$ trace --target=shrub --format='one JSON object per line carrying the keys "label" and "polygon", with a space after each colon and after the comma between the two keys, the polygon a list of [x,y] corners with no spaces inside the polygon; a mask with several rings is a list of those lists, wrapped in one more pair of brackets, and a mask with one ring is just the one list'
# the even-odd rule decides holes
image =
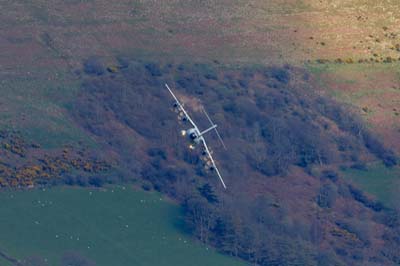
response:
{"label": "shrub", "polygon": [[320,64],[323,64],[331,62],[329,60],[329,59],[317,59],[316,62]]}
{"label": "shrub", "polygon": [[119,56],[115,59],[117,59],[119,66],[119,68],[124,69],[129,67],[129,61],[126,57],[120,56]]}
{"label": "shrub", "polygon": [[351,64],[354,63],[353,59],[351,58],[347,58],[345,61],[345,63]]}
{"label": "shrub", "polygon": [[207,199],[208,202],[213,203],[217,203],[218,201],[218,199],[213,190],[211,186],[208,183],[204,185],[203,186],[198,188],[198,190],[203,197]]}
{"label": "shrub", "polygon": [[143,190],[148,191],[150,191],[152,187],[152,185],[148,182],[144,182],[141,186]]}
{"label": "shrub", "polygon": [[398,162],[396,161],[398,160],[396,155],[391,151],[387,151],[384,156],[382,160],[383,160],[384,165],[387,167],[392,167],[396,165],[397,165]]}
{"label": "shrub", "polygon": [[148,63],[144,65],[146,66],[145,67],[148,72],[154,77],[158,77],[162,75],[161,69],[160,68],[157,64],[153,63]]}
{"label": "shrub", "polygon": [[77,178],[77,179],[76,183],[80,186],[84,187],[88,186],[89,182],[88,184],[88,177],[86,176],[79,175]]}
{"label": "shrub", "polygon": [[105,73],[105,69],[102,63],[98,57],[92,56],[90,57],[84,61],[83,65],[84,67],[84,72],[89,75],[102,75]]}
{"label": "shrub", "polygon": [[218,78],[216,74],[212,71],[207,71],[209,72],[205,74],[204,77],[209,80],[218,80]]}
{"label": "shrub", "polygon": [[265,74],[267,76],[269,76],[285,84],[287,84],[290,80],[290,75],[289,71],[283,68],[276,67],[272,67],[268,69],[267,70]]}
{"label": "shrub", "polygon": [[191,82],[191,80],[185,78],[181,78],[176,81],[177,85],[179,85],[181,88],[186,89],[190,88]]}
{"label": "shrub", "polygon": [[150,148],[148,151],[148,155],[152,157],[158,157],[163,159],[164,161],[167,157],[165,151],[161,148],[155,147],[157,148]]}
{"label": "shrub", "polygon": [[365,246],[369,246],[370,242],[370,231],[371,229],[369,223],[366,221],[361,220],[354,218],[349,218],[351,219],[346,219],[337,221],[335,222],[338,227],[344,230],[357,236],[357,238],[363,242]]}
{"label": "shrub", "polygon": [[386,167],[391,167],[397,164],[397,159],[395,155],[391,150],[387,150],[381,142],[374,136],[369,132],[365,131],[363,133],[363,139],[366,147],[376,156],[382,160]]}
{"label": "shrub", "polygon": [[342,256],[347,256],[348,254],[348,253],[345,249],[341,248],[336,248],[335,251],[337,255]]}
{"label": "shrub", "polygon": [[277,160],[268,160],[260,164],[256,165],[255,168],[255,169],[259,171],[263,174],[267,176],[273,176],[283,174],[285,169],[284,167],[279,167]]}
{"label": "shrub", "polygon": [[104,179],[100,178],[102,177],[96,176],[91,176],[90,178],[89,176],[88,183],[89,185],[97,187],[102,187],[104,184]]}
{"label": "shrub", "polygon": [[351,165],[350,168],[358,170],[366,171],[367,170],[367,166],[365,162],[359,161],[361,162],[357,162]]}
{"label": "shrub", "polygon": [[326,178],[332,181],[332,182],[336,182],[337,181],[339,177],[338,173],[333,170],[324,170],[322,173],[322,177],[325,178]]}
{"label": "shrub", "polygon": [[72,186],[76,184],[76,180],[73,176],[69,175],[65,175],[63,178],[63,182],[67,185],[68,185]]}
{"label": "shrub", "polygon": [[326,184],[324,184],[320,189],[319,193],[316,200],[318,205],[322,208],[329,208],[333,207],[337,197],[337,193],[335,189],[332,185]]}
{"label": "shrub", "polygon": [[356,188],[351,185],[349,185],[349,190],[351,194],[355,200],[361,203],[366,207],[378,212],[382,211],[384,208],[383,204],[379,202],[374,201],[366,196],[362,191]]}
{"label": "shrub", "polygon": [[[392,209],[386,209],[379,218],[379,222],[391,228],[400,228],[400,212]],[[399,245],[400,243],[400,237],[399,239]]]}
{"label": "shrub", "polygon": [[223,104],[223,109],[225,112],[232,113],[233,115],[237,114],[238,110],[238,109],[237,105],[233,102],[228,102]]}
{"label": "shrub", "polygon": [[238,82],[239,86],[245,89],[247,89],[249,84],[249,82],[247,80],[243,79],[239,79]]}

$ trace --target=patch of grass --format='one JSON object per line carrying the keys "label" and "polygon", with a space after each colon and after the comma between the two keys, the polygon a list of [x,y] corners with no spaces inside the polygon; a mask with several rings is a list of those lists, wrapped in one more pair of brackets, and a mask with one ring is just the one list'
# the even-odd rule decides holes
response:
{"label": "patch of grass", "polygon": [[180,210],[178,206],[168,202],[157,193],[149,193],[121,187],[110,187],[101,190],[77,188],[56,188],[44,190],[18,191],[0,192],[0,210],[2,214],[0,218],[0,248],[12,256],[21,259],[35,254],[47,259],[49,265],[59,265],[60,258],[65,251],[74,250],[95,261],[98,266],[115,265],[124,266],[136,265],[145,266],[160,265],[158,266],[186,265],[201,266],[205,265],[232,266],[245,265],[240,261],[221,255],[192,240],[177,227],[180,222]]}
{"label": "patch of grass", "polygon": [[346,74],[351,76],[351,72],[374,73],[381,71],[393,71],[397,73],[400,73],[398,68],[400,64],[399,62],[395,62],[391,64],[383,63],[375,63],[365,64],[355,63],[351,64],[341,63],[336,63],[332,62],[321,64],[313,62],[305,64],[305,65],[308,70],[315,74],[328,73]]}
{"label": "patch of grass", "polygon": [[351,98],[349,100],[350,102],[358,100],[365,97],[370,97],[370,98],[374,97],[378,97],[383,94],[388,92],[399,93],[400,96],[400,92],[397,90],[393,88],[387,88],[383,89],[372,89],[362,90],[348,94],[350,95],[347,96]]}
{"label": "patch of grass", "polygon": [[13,266],[12,263],[5,259],[1,257],[0,258],[0,265],[5,266]]}
{"label": "patch of grass", "polygon": [[[39,73],[35,78],[23,77],[16,79],[7,78],[3,79],[1,88],[2,98],[0,108],[0,128],[20,131],[27,140],[40,144],[42,148],[48,149],[60,147],[65,144],[69,144],[77,142],[81,140],[85,142],[89,145],[93,145],[93,141],[79,128],[74,125],[65,110],[65,106],[72,98],[79,88],[79,84],[65,73],[61,72],[44,70],[43,73]],[[44,76],[57,78],[48,80]]]}
{"label": "patch of grass", "polygon": [[[364,100],[373,99],[380,99],[384,105],[389,93],[393,99],[395,94],[400,96],[398,88],[393,87],[396,82],[400,81],[399,77],[400,77],[398,68],[399,63],[389,65],[381,63],[373,64],[339,64],[331,63],[323,64],[309,63],[306,66],[309,71],[315,74],[315,76],[320,85],[320,87],[327,91],[330,95],[342,102],[363,108],[365,104]],[[334,83],[338,88],[333,89],[326,85],[326,82]],[[386,79],[381,77],[380,73],[387,75]],[[351,90],[347,88],[351,86]]]}
{"label": "patch of grass", "polygon": [[398,203],[399,198],[398,195],[400,192],[400,168],[386,168],[383,164],[379,163],[375,163],[368,166],[366,171],[359,170],[353,169],[348,169],[343,172],[344,176],[358,185],[364,190],[369,193],[375,196],[378,200],[391,207],[395,207]]}

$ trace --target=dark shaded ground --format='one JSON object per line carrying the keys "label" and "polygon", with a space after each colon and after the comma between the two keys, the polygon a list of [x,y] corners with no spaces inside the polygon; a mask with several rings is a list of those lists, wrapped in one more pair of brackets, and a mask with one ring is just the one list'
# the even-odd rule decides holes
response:
{"label": "dark shaded ground", "polygon": [[[208,64],[159,64],[119,58],[119,65],[106,68],[99,59],[91,58],[84,64],[82,89],[71,109],[75,121],[95,137],[106,153],[117,155],[122,180],[140,182],[144,189],[156,189],[176,198],[181,202],[185,212],[187,229],[202,241],[213,245],[223,252],[263,265],[365,265],[369,263],[396,265],[400,262],[398,251],[399,241],[399,215],[346,182],[336,172],[338,167],[363,168],[368,161],[379,159],[388,167],[396,165],[397,159],[393,152],[383,146],[352,113],[350,109],[313,93],[311,78],[304,70],[291,67],[247,67],[232,69],[220,65],[216,62]],[[215,175],[205,170],[199,157],[200,151],[190,152],[178,134],[179,130],[189,125],[178,126],[174,113],[169,111],[172,100],[164,86],[164,82],[169,82],[203,129],[208,125],[198,108],[203,104],[219,126],[229,150],[225,152],[219,149],[217,141],[210,136],[210,143],[226,180],[228,191],[223,191]]]}

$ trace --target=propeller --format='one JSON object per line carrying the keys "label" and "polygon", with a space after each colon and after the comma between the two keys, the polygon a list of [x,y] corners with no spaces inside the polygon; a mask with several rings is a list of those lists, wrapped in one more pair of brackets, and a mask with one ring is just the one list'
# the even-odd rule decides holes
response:
{"label": "propeller", "polygon": [[180,108],[178,104],[178,103],[175,102],[172,106],[172,110],[176,113],[177,113],[181,112]]}

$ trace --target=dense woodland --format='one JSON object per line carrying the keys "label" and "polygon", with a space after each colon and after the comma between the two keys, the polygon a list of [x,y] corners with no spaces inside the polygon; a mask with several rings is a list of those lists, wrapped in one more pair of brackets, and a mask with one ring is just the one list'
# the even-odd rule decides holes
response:
{"label": "dense woodland", "polygon": [[[206,64],[192,63],[159,63],[136,60],[126,57],[117,58],[118,65],[106,66],[98,58],[92,57],[84,62],[82,71],[76,73],[82,80],[82,88],[72,105],[70,116],[102,145],[105,154],[111,154],[118,162],[118,175],[104,182],[137,182],[146,190],[155,189],[177,199],[181,204],[185,219],[185,229],[204,243],[213,245],[220,251],[260,265],[400,265],[400,213],[381,204],[341,178],[339,169],[351,168],[364,169],[368,161],[380,160],[388,167],[396,167],[397,156],[381,143],[353,112],[350,107],[340,105],[333,100],[317,94],[312,75],[303,70],[291,66],[275,67],[256,66],[235,68],[220,65],[217,61]],[[168,82],[202,128],[208,127],[208,123],[199,107],[203,105],[215,121],[228,147],[228,152],[222,148],[213,134],[209,134],[209,142],[229,188],[225,192],[214,173],[204,168],[199,149],[191,151],[179,134],[181,129],[185,129],[190,125],[178,120],[171,108],[173,101],[164,85]],[[102,184],[100,176],[97,184]]]}

